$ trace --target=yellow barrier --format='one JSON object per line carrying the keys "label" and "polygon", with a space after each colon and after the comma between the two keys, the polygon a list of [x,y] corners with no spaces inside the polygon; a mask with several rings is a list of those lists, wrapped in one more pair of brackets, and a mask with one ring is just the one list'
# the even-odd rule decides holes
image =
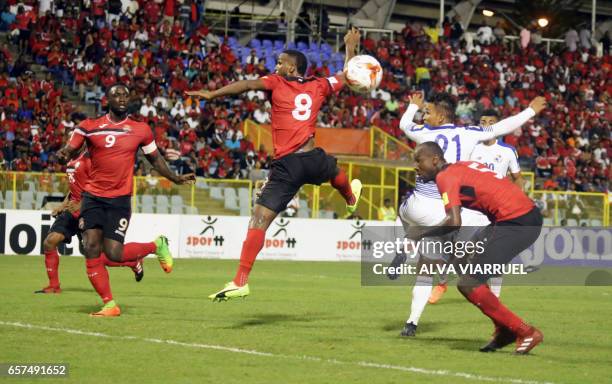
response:
{"label": "yellow barrier", "polygon": [[543,214],[546,225],[565,226],[576,226],[580,225],[595,226],[609,226],[609,203],[607,194],[601,193],[563,191],[533,190],[532,197],[541,210]]}
{"label": "yellow barrier", "polygon": [[384,160],[402,160],[407,161],[411,159],[413,150],[411,147],[385,132],[381,129],[373,125],[370,129],[370,158],[374,158]]}
{"label": "yellow barrier", "polygon": [[[176,186],[162,177],[134,177],[134,185],[132,205],[134,212],[153,213],[176,213],[222,215],[250,215],[254,199],[254,188],[260,188],[261,181],[254,186],[250,180],[218,179],[197,178],[195,185]],[[598,225],[609,226],[611,209],[607,194],[564,191],[548,191],[534,190],[533,173],[523,172],[525,179],[530,181],[527,191],[543,211],[546,225]],[[396,208],[399,203],[400,194],[414,185],[415,172],[413,167],[399,167],[352,161],[338,163],[347,173],[349,179],[358,178],[363,182],[362,200],[355,214],[364,219],[376,219],[378,210],[388,197]],[[43,195],[53,193],[61,195],[68,192],[68,182],[66,174],[7,172],[0,172],[1,207],[11,209],[39,209]],[[306,185],[299,191],[299,197],[306,205],[300,215],[308,217],[342,218],[346,217],[345,202],[328,182],[320,186]]]}

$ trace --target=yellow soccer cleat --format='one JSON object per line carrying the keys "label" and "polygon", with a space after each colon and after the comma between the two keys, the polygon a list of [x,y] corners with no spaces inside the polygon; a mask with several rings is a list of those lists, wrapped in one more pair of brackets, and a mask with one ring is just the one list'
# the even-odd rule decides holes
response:
{"label": "yellow soccer cleat", "polygon": [[358,179],[353,179],[351,182],[351,187],[353,194],[355,198],[355,201],[353,205],[348,205],[347,203],[347,211],[349,214],[353,214],[356,210],[358,205],[361,194],[362,188],[362,184],[360,180]]}

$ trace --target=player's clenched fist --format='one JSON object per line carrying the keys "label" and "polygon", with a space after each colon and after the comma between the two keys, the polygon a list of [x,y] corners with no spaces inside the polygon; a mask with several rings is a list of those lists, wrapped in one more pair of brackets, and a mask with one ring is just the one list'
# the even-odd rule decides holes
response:
{"label": "player's clenched fist", "polygon": [[537,97],[536,97],[530,102],[529,107],[533,109],[537,115],[538,114],[542,111],[542,110],[546,108],[547,104],[546,100],[543,96],[539,96]]}
{"label": "player's clenched fist", "polygon": [[423,93],[419,93],[412,94],[409,98],[410,103],[413,104],[417,105],[419,108],[419,109],[423,109],[425,103],[424,101],[424,97]]}

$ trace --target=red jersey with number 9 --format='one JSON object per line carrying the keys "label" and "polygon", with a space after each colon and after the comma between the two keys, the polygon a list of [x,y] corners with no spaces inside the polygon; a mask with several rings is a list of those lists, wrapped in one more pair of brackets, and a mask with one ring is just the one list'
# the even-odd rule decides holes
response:
{"label": "red jersey with number 9", "polygon": [[88,180],[84,188],[85,191],[97,197],[112,198],[131,195],[133,190],[133,176],[136,153],[141,146],[145,154],[153,153],[157,150],[151,129],[146,123],[140,122],[127,118],[119,122],[114,122],[106,115],[96,119],[88,119],[82,122],[73,132],[69,142],[70,147],[77,149],[81,147],[83,143],[87,143],[87,149],[90,155],[91,166]]}
{"label": "red jersey with number 9", "polygon": [[479,211],[487,215],[492,222],[504,221],[519,217],[529,212],[534,206],[533,201],[527,197],[521,189],[507,178],[498,178],[496,173],[484,165],[477,162],[462,161],[449,165],[436,176],[436,182],[446,210],[456,206],[461,206]]}
{"label": "red jersey with number 9", "polygon": [[330,94],[341,89],[344,84],[335,76],[324,78],[309,78],[285,77],[275,74],[271,74],[261,78],[267,90],[271,92],[271,102],[272,106],[271,121],[274,151],[274,158],[279,158],[296,151],[311,137],[315,135],[315,126],[319,110]]}

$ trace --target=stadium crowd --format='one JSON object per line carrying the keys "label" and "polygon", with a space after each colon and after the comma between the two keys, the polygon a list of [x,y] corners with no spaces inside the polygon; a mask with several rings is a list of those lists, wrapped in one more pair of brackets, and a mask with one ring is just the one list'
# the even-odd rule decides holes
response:
{"label": "stadium crowd", "polygon": [[[54,155],[64,139],[64,133],[85,117],[80,106],[70,102],[71,95],[96,106],[98,113],[105,107],[104,89],[115,82],[124,82],[132,86],[133,112],[153,127],[158,146],[172,166],[182,173],[194,171],[199,177],[228,178],[260,177],[270,165],[271,157],[263,148],[255,148],[239,128],[247,117],[259,123],[269,123],[270,105],[264,93],[252,91],[242,98],[231,98],[207,103],[184,95],[184,91],[203,88],[214,89],[237,79],[251,79],[268,73],[265,60],[254,55],[243,64],[236,53],[200,21],[201,3],[188,0],[159,1],[127,0],[58,1],[51,12],[48,1],[17,3],[13,0],[2,3],[0,29],[6,32],[8,41],[0,45],[0,88],[4,97],[0,99],[0,122],[2,128],[0,160],[4,167],[21,171],[62,170]],[[504,116],[519,112],[536,94],[543,94],[551,105],[545,112],[514,135],[506,136],[505,141],[516,147],[523,170],[533,170],[546,181],[541,187],[549,189],[608,192],[611,147],[610,136],[612,81],[612,61],[608,51],[600,58],[593,47],[587,47],[574,40],[556,54],[549,54],[534,33],[516,46],[502,39],[504,31],[499,25],[473,35],[464,33],[457,20],[446,22],[441,30],[417,23],[409,24],[392,39],[363,39],[362,50],[377,57],[385,68],[383,81],[378,90],[369,95],[354,94],[346,89],[330,99],[320,115],[319,126],[364,128],[375,125],[405,141],[398,124],[411,92],[449,92],[457,98],[457,122],[468,124],[476,122],[482,110],[494,107]],[[326,76],[332,74],[327,62],[309,67],[308,75]],[[34,64],[45,66],[48,71],[43,79],[31,69]]]}

